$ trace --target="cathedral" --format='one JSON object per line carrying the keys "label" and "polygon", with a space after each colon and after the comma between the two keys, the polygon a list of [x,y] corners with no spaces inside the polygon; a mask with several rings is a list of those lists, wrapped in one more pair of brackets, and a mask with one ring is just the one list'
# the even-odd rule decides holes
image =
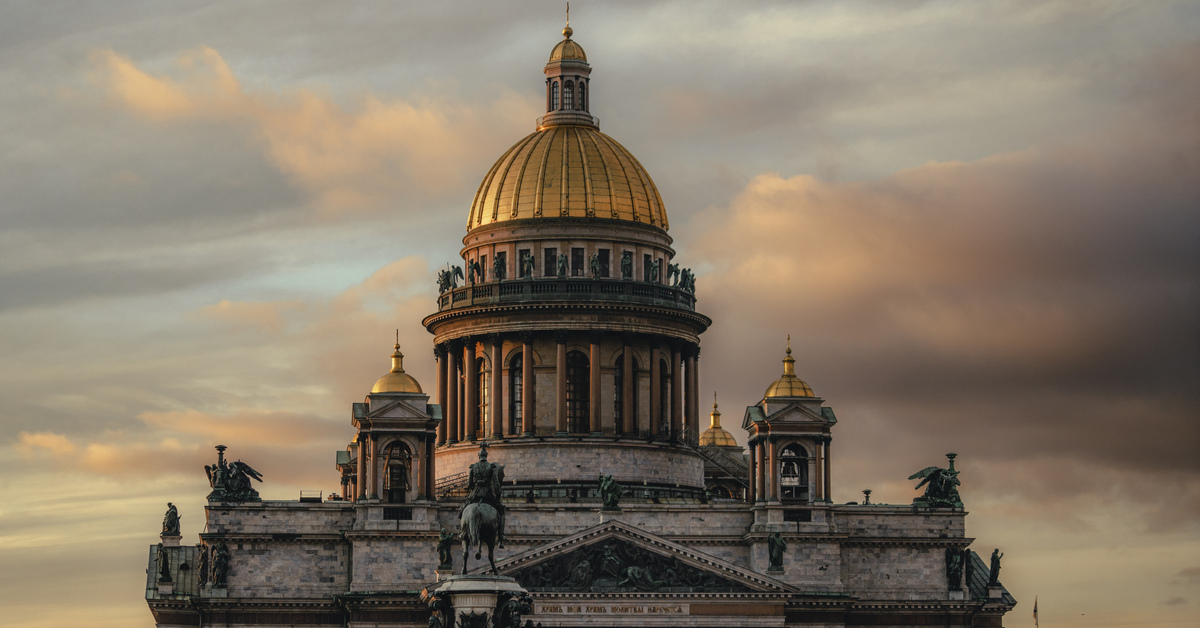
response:
{"label": "cathedral", "polygon": [[971,549],[953,461],[918,472],[924,494],[907,505],[834,503],[830,462],[838,416],[796,372],[789,344],[781,347],[782,373],[741,416],[747,449],[725,429],[715,400],[702,432],[699,381],[701,336],[713,322],[698,310],[694,275],[672,247],[666,207],[648,171],[591,116],[590,64],[568,25],[545,65],[545,115],[485,172],[468,212],[460,260],[439,273],[437,308],[422,321],[433,337],[437,382],[419,382],[405,371],[398,339],[387,371],[350,410],[349,445],[334,454],[340,495],[302,495],[298,501],[261,501],[254,487],[261,476],[237,455],[237,443],[220,446],[210,476],[205,528],[196,544],[182,544],[173,505],[148,556],[146,599],[158,627],[231,626],[425,627],[435,624],[424,591],[458,573],[491,573],[486,547],[478,558],[455,538],[477,460],[491,461],[503,533],[494,552],[495,571],[519,584],[533,600],[524,626],[998,626],[1016,602],[999,582],[999,552],[986,561]]}

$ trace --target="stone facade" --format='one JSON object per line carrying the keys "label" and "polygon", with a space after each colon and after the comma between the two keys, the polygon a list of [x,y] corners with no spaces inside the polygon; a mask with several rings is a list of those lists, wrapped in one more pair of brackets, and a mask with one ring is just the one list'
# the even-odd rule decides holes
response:
{"label": "stone facade", "polygon": [[[534,620],[544,626],[998,626],[1015,602],[1002,587],[989,587],[983,559],[970,552],[963,507],[835,504],[830,462],[837,416],[795,373],[789,346],[783,374],[743,416],[747,453],[720,429],[715,406],[710,434],[699,438],[700,337],[712,322],[697,310],[691,272],[678,266],[661,197],[640,162],[600,130],[590,114],[590,65],[567,29],[546,70],[548,111],[533,134],[521,140],[490,169],[474,201],[461,254],[469,285],[456,285],[456,273],[443,271],[437,310],[422,321],[434,338],[438,382],[428,393],[404,371],[398,338],[391,368],[349,412],[352,440],[334,459],[344,495],[328,500],[209,502],[199,545],[179,546],[177,536],[150,548],[146,598],[158,626],[237,626],[420,627],[431,621],[421,593],[447,576],[436,550],[442,530],[458,531],[471,465],[483,456],[504,467],[500,493],[507,531],[494,556],[499,574],[514,578],[535,597]],[[482,573],[488,558],[454,546],[452,570]],[[601,508],[601,475],[624,486],[617,503]],[[950,562],[966,560],[966,570],[952,583]],[[938,478],[958,486],[953,464]]]}

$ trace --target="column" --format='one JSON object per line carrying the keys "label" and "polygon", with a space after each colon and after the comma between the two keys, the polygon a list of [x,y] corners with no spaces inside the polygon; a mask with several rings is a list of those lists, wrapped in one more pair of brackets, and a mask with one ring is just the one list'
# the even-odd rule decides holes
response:
{"label": "column", "polygon": [[660,362],[659,351],[657,347],[652,347],[650,351],[650,371],[651,375],[650,388],[650,430],[652,435],[656,436],[660,436],[661,416],[661,390],[662,376]]}
{"label": "column", "polygon": [[698,399],[697,359],[694,351],[690,351],[686,359],[686,432],[689,442],[698,442],[699,436]]}
{"label": "column", "polygon": [[365,497],[365,456],[366,452],[365,439],[364,435],[360,432],[357,438],[356,456],[357,455],[355,482],[355,490],[354,501],[359,501]]}
{"label": "column", "polygon": [[436,457],[434,451],[434,441],[432,437],[426,439],[425,456],[425,474],[426,498],[431,500],[435,499],[436,473]]}
{"label": "column", "polygon": [[446,353],[446,369],[445,374],[447,389],[446,399],[447,403],[444,409],[444,420],[447,424],[447,443],[453,444],[459,441],[458,386],[459,380],[457,362],[457,354],[455,345],[450,345]]}
{"label": "column", "polygon": [[491,340],[492,344],[491,359],[492,371],[490,395],[489,399],[490,413],[492,421],[492,437],[499,440],[506,434],[511,435],[510,422],[502,410],[506,404],[503,403],[503,392],[502,341],[498,335],[492,335]]}
{"label": "column", "polygon": [[776,443],[768,439],[766,444],[769,457],[769,475],[768,479],[769,485],[769,497],[771,501],[779,501],[779,473],[777,451]]}
{"label": "column", "polygon": [[463,369],[464,379],[463,383],[465,391],[463,414],[465,418],[465,440],[473,441],[480,437],[477,433],[479,428],[478,413],[478,365],[475,356],[475,344],[474,340],[468,340],[463,349]]}
{"label": "column", "polygon": [[600,384],[601,378],[600,343],[599,338],[593,337],[590,342],[589,357],[589,430],[592,435],[602,435],[603,431],[601,423],[601,388]]}
{"label": "column", "polygon": [[367,480],[369,493],[368,498],[378,499],[378,494],[377,480],[378,472],[378,457],[376,454],[376,442],[373,434],[368,434],[368,453],[369,455],[368,476]]}
{"label": "column", "polygon": [[824,465],[823,479],[824,481],[824,499],[828,502],[832,502],[831,495],[830,460],[830,450],[831,436],[824,436],[825,453],[823,461]]}
{"label": "column", "polygon": [[437,445],[445,444],[447,440],[447,425],[449,421],[446,414],[447,410],[446,379],[446,352],[444,346],[438,345],[435,349],[435,357],[437,364],[437,402],[441,407],[443,415],[442,420],[437,427]]}
{"label": "column", "polygon": [[567,422],[566,375],[567,374],[565,337],[559,333],[556,337],[556,434],[566,434],[568,430]]}
{"label": "column", "polygon": [[683,408],[683,392],[684,376],[682,372],[682,357],[680,348],[677,344],[672,350],[672,362],[670,366],[672,374],[671,399],[671,436],[673,440],[679,440],[682,430]]}
{"label": "column", "polygon": [[757,449],[754,444],[750,444],[749,469],[749,476],[748,480],[749,484],[746,495],[746,501],[751,504],[755,503],[757,496],[757,489],[758,485],[757,480]]}
{"label": "column", "polygon": [[418,440],[418,448],[413,457],[413,464],[417,467],[414,469],[410,469],[410,474],[414,475],[415,480],[414,493],[415,499],[421,499],[426,495],[427,491],[426,485],[428,460],[427,449],[427,435],[422,435]]}
{"label": "column", "polygon": [[534,372],[533,367],[534,357],[532,347],[532,336],[524,335],[522,341],[522,398],[523,434],[530,436],[535,435],[535,407],[534,384]]}
{"label": "column", "polygon": [[628,435],[636,435],[637,429],[634,400],[635,372],[634,374],[632,348],[628,339],[623,346],[623,362],[622,367],[623,379],[621,383],[622,389],[622,432]]}
{"label": "column", "polygon": [[765,502],[767,494],[766,481],[765,439],[759,439],[757,446],[758,453],[757,458],[757,485],[758,489],[756,499],[756,501]]}
{"label": "column", "polygon": [[815,475],[813,485],[814,493],[810,501],[818,502],[823,501],[824,497],[823,488],[823,465],[824,453],[823,440],[819,435],[814,438],[815,447],[813,471]]}

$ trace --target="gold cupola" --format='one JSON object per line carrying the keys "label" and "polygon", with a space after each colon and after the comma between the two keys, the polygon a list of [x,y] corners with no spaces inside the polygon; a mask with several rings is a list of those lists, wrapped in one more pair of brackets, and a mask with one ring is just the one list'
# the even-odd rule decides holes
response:
{"label": "gold cupola", "polygon": [[710,428],[705,431],[701,436],[699,440],[699,446],[732,447],[739,447],[732,435],[721,426],[720,421],[721,414],[718,409],[715,391],[713,409],[710,415]]}
{"label": "gold cupola", "polygon": [[400,350],[397,331],[397,339],[392,356],[392,367],[390,371],[376,381],[370,393],[422,393],[421,385],[411,375],[406,374],[402,365],[403,355]]}
{"label": "gold cupola", "polygon": [[570,38],[572,31],[569,25],[563,31],[564,39],[555,46],[544,69],[546,84],[546,112],[537,122],[536,131],[517,142],[494,163],[482,181],[473,200],[467,226],[467,232],[508,221],[598,219],[639,223],[665,231],[669,228],[666,210],[659,192],[648,172],[628,150],[610,136],[600,132],[598,120],[591,114],[590,68],[582,48]]}
{"label": "gold cupola", "polygon": [[789,334],[786,356],[783,360],[784,366],[784,372],[782,376],[768,387],[764,395],[764,399],[783,397],[805,397],[812,398],[816,396],[810,386],[796,376],[794,365],[795,361],[792,357],[792,351],[790,347],[790,336]]}

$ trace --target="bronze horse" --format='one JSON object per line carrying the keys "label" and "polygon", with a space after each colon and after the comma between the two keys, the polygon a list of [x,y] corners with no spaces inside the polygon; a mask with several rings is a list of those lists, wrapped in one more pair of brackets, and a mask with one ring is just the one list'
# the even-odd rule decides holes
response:
{"label": "bronze horse", "polygon": [[462,512],[461,519],[461,539],[464,549],[462,575],[468,572],[468,558],[472,544],[476,547],[475,559],[480,560],[482,551],[482,545],[486,544],[488,551],[488,558],[492,574],[497,574],[493,553],[497,540],[499,525],[499,518],[498,513],[494,507],[484,502],[479,502],[466,505]]}

